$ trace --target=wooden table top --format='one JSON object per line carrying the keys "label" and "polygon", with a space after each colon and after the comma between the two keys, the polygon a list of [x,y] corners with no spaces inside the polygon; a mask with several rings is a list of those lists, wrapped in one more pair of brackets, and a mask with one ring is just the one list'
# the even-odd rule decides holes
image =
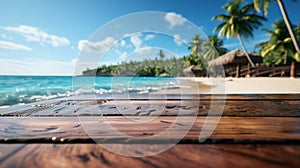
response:
{"label": "wooden table top", "polygon": [[[199,95],[195,98],[173,95],[164,100],[156,99],[149,100],[138,96],[131,100],[121,99],[59,99],[0,109],[0,167],[131,167],[241,167],[300,167],[300,94],[279,94],[269,95],[257,94],[255,95],[207,95]],[[138,144],[146,146],[173,143],[172,139],[177,142],[169,149],[156,155],[144,157],[131,157],[119,155],[104,148],[103,145],[111,145],[117,148],[123,145],[133,145]],[[212,134],[203,142],[199,142],[199,136],[207,121],[212,125],[205,126],[208,130],[213,130]],[[222,113],[209,113],[217,109],[216,105],[224,105]],[[155,137],[172,126],[179,129],[169,130],[167,135]],[[111,128],[119,131],[114,132]],[[179,128],[190,128],[189,130]]]}

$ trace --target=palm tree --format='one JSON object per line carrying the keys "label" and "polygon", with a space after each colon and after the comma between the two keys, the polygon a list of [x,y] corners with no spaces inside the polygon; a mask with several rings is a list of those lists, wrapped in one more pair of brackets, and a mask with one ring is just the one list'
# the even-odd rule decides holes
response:
{"label": "palm tree", "polygon": [[192,55],[199,56],[200,56],[203,49],[202,47],[203,45],[203,41],[204,40],[200,39],[200,34],[199,36],[198,34],[194,36],[191,43],[190,44],[189,48],[187,48],[192,50]]}
{"label": "palm tree", "polygon": [[224,47],[223,48],[224,42],[221,38],[220,40],[216,35],[211,35],[210,37],[209,35],[210,44],[215,48],[219,55],[222,55],[228,52],[228,49]]}
{"label": "palm tree", "polygon": [[[272,24],[273,30],[263,29],[266,32],[270,35],[270,39],[268,41],[260,43],[255,47],[260,48],[260,52],[267,62],[272,63],[278,64],[282,63],[287,64],[288,56],[292,57],[298,61],[299,61],[299,59],[295,54],[296,50],[292,47],[293,45],[291,37],[289,36],[289,32],[287,28],[283,19],[279,19],[274,23]],[[284,55],[284,57],[281,56]]]}
{"label": "palm tree", "polygon": [[213,36],[209,36],[209,42],[204,43],[204,45],[203,47],[205,51],[203,52],[205,52],[203,56],[204,63],[206,63],[207,65],[208,61],[209,61],[214,59],[220,55],[222,55],[228,52],[228,50],[227,49],[223,47],[223,40],[218,38],[216,35],[211,35]]}
{"label": "palm tree", "polygon": [[160,49],[158,54],[161,61],[162,60],[163,60],[165,56],[162,50]]}
{"label": "palm tree", "polygon": [[257,12],[260,12],[261,8],[262,10],[262,11],[265,17],[266,16],[267,16],[268,9],[270,4],[270,0],[253,0],[254,7]]}
{"label": "palm tree", "polygon": [[[287,28],[293,43],[294,47],[299,55],[300,55],[300,52],[298,44],[297,39],[293,30],[290,20],[288,16],[283,2],[281,1],[283,0],[276,0],[277,3],[279,7],[284,20],[285,24]],[[255,10],[259,12],[261,8],[263,8],[263,12],[265,16],[267,15],[267,11],[269,7],[270,3],[270,0],[254,0],[254,6]]]}
{"label": "palm tree", "polygon": [[184,57],[185,63],[189,66],[193,66],[191,65],[197,66],[202,68],[206,68],[205,67],[202,63],[202,61],[200,57],[203,55],[204,47],[204,40],[200,38],[200,34],[199,36],[198,34],[194,36],[190,45],[188,48],[189,50],[193,50],[192,51],[190,55],[191,56]]}
{"label": "palm tree", "polygon": [[261,21],[265,21],[265,17],[255,14],[253,4],[246,4],[245,6],[241,6],[242,0],[236,0],[234,1],[230,1],[222,8],[229,14],[225,15],[225,14],[218,15],[212,18],[214,20],[219,20],[223,22],[215,28],[214,31],[219,31],[219,36],[226,36],[227,38],[231,37],[238,38],[239,41],[242,47],[246,54],[248,60],[253,67],[254,65],[249,55],[242,40],[242,37],[246,38],[253,37],[253,35],[252,31],[262,25]]}

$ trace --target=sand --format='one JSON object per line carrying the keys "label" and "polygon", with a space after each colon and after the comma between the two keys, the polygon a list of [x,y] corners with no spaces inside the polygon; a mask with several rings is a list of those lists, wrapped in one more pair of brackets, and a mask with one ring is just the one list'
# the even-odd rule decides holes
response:
{"label": "sand", "polygon": [[178,78],[178,83],[184,87],[178,89],[174,89],[166,90],[156,93],[159,94],[182,94],[180,93],[189,94],[248,94],[291,94],[300,93],[300,78],[268,78],[260,77],[258,78]]}

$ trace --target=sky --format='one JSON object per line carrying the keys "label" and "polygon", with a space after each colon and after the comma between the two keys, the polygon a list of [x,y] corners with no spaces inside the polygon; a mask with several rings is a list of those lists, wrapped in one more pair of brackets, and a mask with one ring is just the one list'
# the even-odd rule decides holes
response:
{"label": "sky", "polygon": [[[186,46],[196,32],[204,37],[214,34],[213,29],[221,22],[210,20],[214,16],[226,12],[221,8],[228,0],[213,0],[209,1],[197,0],[83,0],[0,0],[0,75],[70,75],[78,74],[87,68],[93,68],[104,64],[109,65],[129,60],[150,59],[162,48],[166,53],[167,57],[180,57],[190,53]],[[282,17],[279,9],[276,3],[272,3],[267,16],[267,21],[263,22],[263,26],[254,32],[254,38],[244,41],[249,51],[253,51],[255,44],[259,43],[268,39],[268,35],[260,29],[264,28],[271,29],[271,24],[276,20]],[[285,5],[292,23],[300,25],[300,16],[298,11],[300,7],[300,1],[284,0]],[[231,49],[240,48],[237,39],[224,39],[225,48]]]}

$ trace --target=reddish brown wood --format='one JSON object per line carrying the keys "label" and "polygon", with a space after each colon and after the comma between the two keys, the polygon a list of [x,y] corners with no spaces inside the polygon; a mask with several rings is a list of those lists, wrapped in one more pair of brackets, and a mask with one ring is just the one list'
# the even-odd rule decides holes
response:
{"label": "reddish brown wood", "polygon": [[236,68],[236,77],[235,75],[236,78],[240,77],[240,65],[237,65]]}
{"label": "reddish brown wood", "polygon": [[[71,143],[82,142],[90,142],[91,138],[100,139],[100,142],[107,140],[112,140],[116,139],[120,142],[124,142],[128,140],[126,136],[119,136],[111,131],[111,126],[115,129],[127,135],[134,136],[132,142],[135,142],[134,137],[147,137],[161,133],[174,124],[179,127],[189,126],[192,117],[180,116],[182,121],[176,121],[176,117],[153,117],[155,118],[137,117],[129,118],[120,116],[118,117],[106,117],[102,120],[101,117],[51,117],[53,118],[46,117],[10,118],[0,118],[0,143],[20,143],[24,142],[37,143],[41,142],[48,143],[61,143],[62,139],[64,143],[73,142]],[[260,143],[260,142],[271,143],[300,142],[300,133],[299,128],[300,122],[298,118],[290,117],[222,117],[217,126],[213,131],[207,142],[210,143]],[[206,121],[207,117],[197,117],[192,128],[185,137],[182,142],[197,143],[200,131],[203,127],[203,123]],[[182,133],[179,129],[175,129],[166,137],[158,138],[161,140],[180,137]],[[108,125],[102,125],[100,121],[105,121]],[[210,123],[217,120],[216,116],[209,119],[214,119]],[[213,129],[213,125],[207,127]],[[139,120],[144,122],[136,122]]]}
{"label": "reddish brown wood", "polygon": [[295,75],[296,71],[295,73],[296,67],[295,68],[296,65],[294,61],[291,63],[290,70],[290,77],[295,77]]}
{"label": "reddish brown wood", "polygon": [[135,157],[122,156],[108,151],[96,144],[58,144],[54,145],[50,144],[21,144],[17,145],[12,145],[0,146],[1,151],[11,150],[9,148],[17,148],[17,152],[12,151],[5,155],[0,155],[0,163],[2,168],[11,167],[17,167],[21,168],[26,167],[44,167],[46,168],[59,167],[116,167],[193,167],[197,168],[202,167],[299,167],[300,163],[300,146],[296,145],[210,145],[179,144],[164,152],[153,156],[133,158]]}
{"label": "reddish brown wood", "polygon": [[260,66],[260,64],[257,64],[256,66],[256,70],[255,74],[256,72],[255,76],[258,77],[260,70],[259,72]]}
{"label": "reddish brown wood", "polygon": [[89,100],[75,101],[66,101],[59,103],[55,103],[55,105],[49,104],[41,104],[38,106],[34,106],[26,105],[17,107],[13,107],[5,109],[0,109],[0,115],[5,116],[24,116],[45,117],[66,116],[66,117],[82,115],[89,116],[98,116],[102,115],[109,116],[118,116],[122,115],[133,116],[159,116],[194,115],[198,110],[198,115],[202,116],[206,116],[210,110],[213,111],[215,107],[215,103],[219,102],[220,106],[224,105],[223,116],[235,116],[252,117],[259,116],[263,117],[270,116],[286,116],[284,117],[300,116],[300,102],[298,99],[297,95],[263,95],[251,97],[245,97],[237,95],[227,96],[225,101],[223,96],[202,96],[199,100],[150,100],[134,100],[130,101],[122,100],[106,101],[103,103],[96,103],[105,101],[96,100],[94,101]]}
{"label": "reddish brown wood", "polygon": [[247,75],[250,77],[251,75],[251,65],[248,61]]}
{"label": "reddish brown wood", "polygon": [[[169,100],[164,105],[161,100],[157,100],[152,103],[165,108],[165,114],[172,114],[168,116],[140,116],[143,112],[136,114],[136,110],[145,109],[151,115],[153,111],[146,100],[134,101],[131,113],[136,116],[117,116],[113,111],[103,118],[95,110],[100,107],[106,112],[113,107],[114,101],[99,100],[53,101],[49,103],[37,103],[32,106],[13,107],[5,110],[1,109],[0,114],[7,116],[11,114],[19,116],[25,115],[30,117],[0,117],[0,167],[135,167],[268,167],[300,167],[300,106],[299,95],[230,95],[227,99],[224,109],[223,116],[218,123],[211,136],[203,143],[198,142],[199,134],[207,118],[208,109],[214,111],[214,107],[210,106],[211,101],[223,102],[222,96],[203,95],[183,106],[179,104],[178,100]],[[167,151],[153,156],[136,158],[117,155],[103,148],[94,142],[91,138],[97,139],[99,143],[109,143],[121,148],[123,142],[139,143],[146,144],[144,140],[138,140],[142,137],[146,138],[160,133],[168,128],[173,124],[180,128],[191,123],[190,116],[178,116],[175,109],[184,109],[187,114],[193,111],[195,107],[199,108],[197,117],[191,129],[179,143]],[[98,125],[104,120],[115,129],[123,133],[137,138],[120,137],[111,131],[108,126]],[[173,129],[169,136],[160,138],[165,141],[171,138],[178,137],[181,132]],[[75,116],[72,104],[82,109],[75,112],[86,116]],[[116,100],[123,101],[124,107],[128,107],[125,100]],[[209,122],[217,121],[218,117],[211,117],[208,119],[217,119]],[[43,112],[48,117],[39,117]],[[177,116],[182,118],[180,122],[176,121]],[[69,117],[57,117],[61,114]],[[145,119],[148,122],[137,122]],[[214,125],[208,125],[211,130]],[[133,117],[131,121],[128,117]],[[87,115],[98,114],[94,116]]]}

